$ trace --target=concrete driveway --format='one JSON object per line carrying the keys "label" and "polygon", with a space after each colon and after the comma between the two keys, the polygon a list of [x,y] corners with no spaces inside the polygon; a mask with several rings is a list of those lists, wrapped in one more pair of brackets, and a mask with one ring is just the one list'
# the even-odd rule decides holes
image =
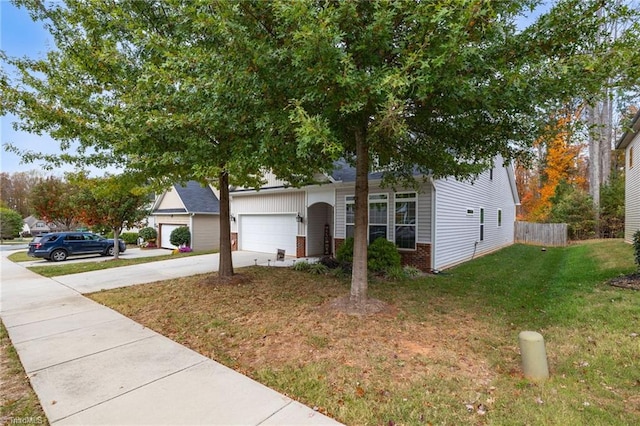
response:
{"label": "concrete driveway", "polygon": [[[0,315],[51,425],[179,425],[335,425],[339,423],[161,335],[85,297],[81,293],[216,271],[219,259],[215,254],[175,259],[53,278],[44,278],[6,259],[5,251],[1,256]],[[235,268],[268,262],[270,255],[234,251],[233,259]]]}

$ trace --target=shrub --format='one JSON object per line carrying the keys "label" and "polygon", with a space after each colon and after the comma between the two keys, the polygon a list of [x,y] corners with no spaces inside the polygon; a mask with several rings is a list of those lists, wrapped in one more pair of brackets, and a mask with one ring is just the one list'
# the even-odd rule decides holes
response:
{"label": "shrub", "polygon": [[155,240],[157,237],[157,232],[155,228],[151,227],[146,227],[139,230],[138,236],[144,240],[144,241],[148,241]]}
{"label": "shrub", "polygon": [[393,281],[399,281],[404,279],[407,278],[407,277],[403,268],[401,267],[393,267],[385,272],[385,277],[390,280]]}
{"label": "shrub", "polygon": [[338,268],[340,266],[340,262],[336,259],[332,257],[328,256],[325,256],[319,259],[319,263],[320,263],[326,266],[327,268],[332,269]]}
{"label": "shrub", "polygon": [[336,252],[336,258],[339,262],[344,263],[352,263],[353,259],[354,241],[354,237],[350,237],[345,239]]}
{"label": "shrub", "polygon": [[309,271],[309,270],[311,266],[308,261],[299,261],[294,264],[292,268],[293,270],[298,271],[304,272]]}
{"label": "shrub", "polygon": [[640,271],[640,229],[633,234],[633,243],[634,251],[635,263],[636,263],[638,267],[638,271]]}
{"label": "shrub", "polygon": [[422,271],[419,269],[415,267],[411,266],[404,266],[403,269],[405,275],[410,278],[415,278],[421,275]]}
{"label": "shrub", "polygon": [[186,226],[182,226],[173,230],[170,235],[170,243],[176,246],[189,245],[191,236],[189,228]]}
{"label": "shrub", "polygon": [[20,214],[16,211],[6,208],[2,207],[0,210],[0,234],[2,239],[12,239],[18,236],[22,230],[23,226],[23,220]]}
{"label": "shrub", "polygon": [[329,268],[323,264],[321,263],[312,263],[314,264],[310,264],[309,271],[310,273],[318,275],[323,275],[328,273],[329,272]]}
{"label": "shrub", "polygon": [[137,242],[138,237],[138,233],[132,232],[125,232],[121,234],[120,235],[120,239],[126,243],[127,244],[136,244]]}
{"label": "shrub", "polygon": [[401,268],[401,257],[394,243],[383,238],[378,238],[368,246],[368,270],[375,272],[383,272],[388,271],[394,268]]}

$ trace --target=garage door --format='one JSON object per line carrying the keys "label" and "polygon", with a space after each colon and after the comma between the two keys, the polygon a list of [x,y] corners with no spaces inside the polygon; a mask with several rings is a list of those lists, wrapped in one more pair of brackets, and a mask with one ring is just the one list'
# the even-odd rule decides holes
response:
{"label": "garage door", "polygon": [[174,249],[178,247],[173,245],[170,242],[170,238],[172,231],[184,225],[178,225],[160,224],[161,247],[163,248]]}
{"label": "garage door", "polygon": [[287,255],[295,255],[296,251],[296,241],[297,227],[296,216],[291,214],[284,215],[240,215],[239,220],[239,235],[240,243],[239,248],[243,250],[270,253],[276,253],[278,249],[285,249]]}

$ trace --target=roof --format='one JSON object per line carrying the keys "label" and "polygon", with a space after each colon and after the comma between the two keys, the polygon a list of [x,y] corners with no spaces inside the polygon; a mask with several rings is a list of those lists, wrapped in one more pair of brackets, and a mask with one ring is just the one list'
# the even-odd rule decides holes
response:
{"label": "roof", "polygon": [[616,149],[625,149],[631,142],[634,138],[640,131],[640,109],[638,111],[632,120],[630,127],[630,129],[625,132],[620,139],[616,144]]}
{"label": "roof", "polygon": [[185,185],[175,184],[174,188],[185,208],[158,209],[154,209],[154,213],[168,213],[177,214],[182,213],[219,214],[220,210],[220,203],[210,186],[202,186],[198,181],[188,181]]}
{"label": "roof", "polygon": [[[356,168],[347,163],[343,158],[334,162],[334,166],[333,170],[330,175],[333,180],[337,182],[355,182],[356,178]],[[368,174],[368,180],[378,180],[383,178],[383,172],[372,172]]]}

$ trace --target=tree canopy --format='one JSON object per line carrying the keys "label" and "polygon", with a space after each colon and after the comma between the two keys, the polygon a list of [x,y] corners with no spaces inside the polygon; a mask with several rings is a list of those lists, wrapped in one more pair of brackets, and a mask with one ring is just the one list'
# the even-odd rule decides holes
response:
{"label": "tree canopy", "polygon": [[[534,0],[489,2],[473,0],[447,1],[228,1],[214,2],[174,0],[114,3],[75,1],[48,4],[35,0],[19,0],[39,19],[47,19],[58,49],[42,61],[10,59],[22,72],[20,80],[28,89],[10,85],[7,107],[18,114],[26,131],[47,131],[67,147],[72,140],[80,144],[79,155],[65,154],[61,160],[95,164],[122,163],[160,181],[193,178],[211,181],[221,190],[221,266],[226,255],[231,266],[229,233],[228,184],[257,185],[265,168],[296,185],[307,183],[315,171],[327,170],[341,156],[356,166],[355,241],[351,301],[355,307],[367,301],[368,171],[384,170],[384,183],[413,183],[414,176],[471,178],[489,166],[498,154],[506,161],[524,155],[546,128],[549,116],[575,98],[590,98],[608,84],[639,84],[638,11],[622,3],[593,0],[561,0],[525,30],[518,29],[516,20],[541,2]],[[630,23],[615,41],[601,36],[604,20],[623,19]],[[39,155],[24,153],[30,159]]]}

